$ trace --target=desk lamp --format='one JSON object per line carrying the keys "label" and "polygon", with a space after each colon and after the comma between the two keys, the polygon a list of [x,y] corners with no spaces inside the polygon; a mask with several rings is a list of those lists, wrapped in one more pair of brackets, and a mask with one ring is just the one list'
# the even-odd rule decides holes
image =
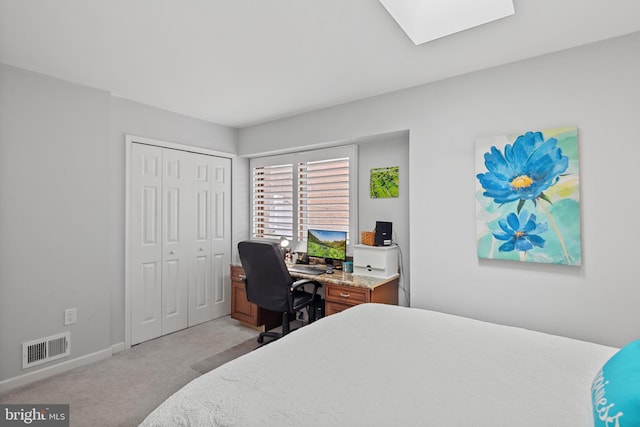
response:
{"label": "desk lamp", "polygon": [[290,260],[291,258],[290,251],[291,249],[289,248],[290,242],[287,237],[281,235],[280,242],[281,251],[285,260]]}

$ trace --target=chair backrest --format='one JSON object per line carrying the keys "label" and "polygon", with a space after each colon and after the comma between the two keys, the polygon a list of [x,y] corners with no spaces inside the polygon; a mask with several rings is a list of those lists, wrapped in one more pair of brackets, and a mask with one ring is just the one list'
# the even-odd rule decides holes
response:
{"label": "chair backrest", "polygon": [[290,287],[293,281],[288,271],[278,244],[273,242],[253,241],[242,241],[237,244],[241,262],[245,272],[246,280],[246,291],[248,301],[264,308],[279,312],[285,312],[290,311]]}

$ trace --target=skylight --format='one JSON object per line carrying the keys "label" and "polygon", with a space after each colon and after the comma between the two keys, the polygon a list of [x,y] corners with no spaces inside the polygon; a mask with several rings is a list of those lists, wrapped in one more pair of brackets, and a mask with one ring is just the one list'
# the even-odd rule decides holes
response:
{"label": "skylight", "polygon": [[515,14],[513,0],[379,0],[413,42],[417,45],[456,33],[467,29],[485,24]]}

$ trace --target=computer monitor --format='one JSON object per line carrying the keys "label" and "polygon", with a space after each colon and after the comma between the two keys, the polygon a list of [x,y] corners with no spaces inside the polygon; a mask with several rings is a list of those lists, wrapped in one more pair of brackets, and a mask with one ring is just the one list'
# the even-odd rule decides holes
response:
{"label": "computer monitor", "polygon": [[347,232],[343,231],[322,230],[316,229],[309,229],[307,237],[307,255],[310,257],[316,257],[325,258],[326,264],[331,264],[333,259],[342,261],[346,260],[346,252]]}

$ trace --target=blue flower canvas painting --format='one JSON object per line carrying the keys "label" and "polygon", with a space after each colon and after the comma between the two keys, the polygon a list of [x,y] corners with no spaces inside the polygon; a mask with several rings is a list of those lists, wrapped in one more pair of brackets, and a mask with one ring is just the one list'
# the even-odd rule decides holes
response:
{"label": "blue flower canvas painting", "polygon": [[573,265],[581,265],[579,168],[577,128],[570,127],[539,131],[533,130],[519,134],[480,138],[476,142],[476,210],[478,257],[482,258]]}

